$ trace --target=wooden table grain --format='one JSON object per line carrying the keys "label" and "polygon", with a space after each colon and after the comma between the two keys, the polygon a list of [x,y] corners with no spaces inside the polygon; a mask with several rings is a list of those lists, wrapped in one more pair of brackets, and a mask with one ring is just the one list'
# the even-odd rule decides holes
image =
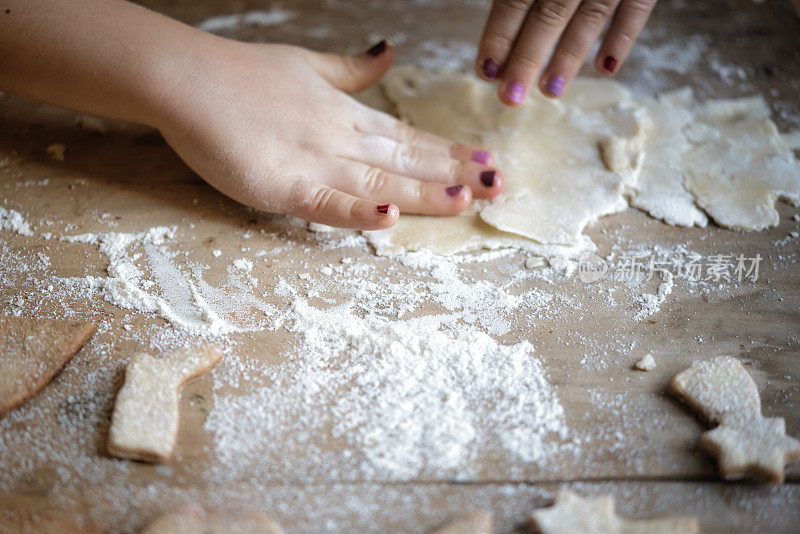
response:
{"label": "wooden table grain", "polygon": [[[122,362],[141,345],[113,329],[98,334],[32,403],[43,403],[56,391],[89,403],[100,416],[88,445],[95,457],[90,468],[110,473],[106,482],[63,484],[63,470],[76,469],[66,461],[31,472],[21,467],[0,496],[0,525],[19,517],[66,518],[82,528],[93,525],[110,532],[139,530],[157,514],[190,500],[222,507],[252,507],[274,515],[291,532],[422,532],[475,506],[493,511],[499,532],[519,531],[534,508],[552,504],[554,492],[564,486],[589,495],[614,494],[619,512],[634,517],[697,515],[703,532],[796,532],[800,523],[800,464],[790,466],[783,486],[720,481],[713,463],[696,449],[702,423],[665,391],[670,378],[699,358],[731,353],[745,362],[758,385],[765,415],[785,418],[789,435],[800,436],[800,269],[797,240],[785,240],[798,226],[791,218],[798,210],[780,202],[780,226],[764,232],[745,234],[716,227],[681,229],[667,226],[634,210],[603,218],[587,232],[605,253],[617,242],[674,246],[686,243],[705,255],[734,252],[763,257],[759,281],[702,293],[679,283],[657,313],[641,323],[629,320],[633,306],[608,308],[603,292],[576,279],[556,282],[580,304],[545,318],[517,317],[500,341],[528,340],[535,346],[563,405],[571,431],[584,440],[576,452],[539,464],[516,464],[489,451],[480,451],[468,477],[453,479],[423,475],[410,481],[291,477],[277,470],[255,484],[242,480],[211,484],[202,475],[216,460],[203,424],[213,398],[209,375],[189,384],[183,394],[178,454],[166,468],[131,462],[121,477],[118,462],[104,454],[103,445],[114,394],[122,382]],[[242,246],[242,231],[267,229],[266,236],[255,232],[250,245],[265,248],[289,245],[286,261],[253,273],[267,286],[292,269],[291,258],[306,255],[311,268],[342,260],[342,250],[305,251],[315,241],[302,230],[277,238],[268,232],[281,228],[279,220],[244,208],[218,194],[186,168],[155,132],[136,126],[115,124],[103,135],[76,127],[74,114],[4,95],[0,99],[0,183],[4,206],[22,211],[29,221],[57,221],[51,232],[68,225],[72,234],[108,230],[101,214],[112,213],[119,231],[141,230],[143,216],[149,225],[180,225],[177,243],[201,257],[210,257],[211,249]],[[690,85],[700,98],[766,95],[781,130],[800,129],[800,22],[788,1],[759,3],[744,1],[660,2],[639,48],[620,74],[620,80],[643,94]],[[377,2],[300,0],[281,4],[299,16],[280,26],[242,28],[235,36],[244,40],[289,42],[323,50],[354,53],[384,35],[398,41],[398,63],[440,61],[477,40],[488,5],[481,1]],[[0,232],[4,253],[26,256],[42,251],[50,257],[50,274],[61,276],[103,275],[107,261],[92,246],[42,239],[47,224],[41,222],[34,237]],[[111,318],[142,329],[158,320],[114,307],[99,297],[54,303],[43,299],[34,314],[57,317],[66,310],[89,319]],[[153,0],[144,4],[193,25],[216,14],[269,8],[269,3]],[[13,268],[0,274],[0,314],[21,294],[35,300],[43,280]],[[236,353],[275,363],[286,339],[269,331],[242,335]],[[647,59],[675,46],[701,44],[702,54],[685,69],[678,65],[653,71]],[[26,425],[58,433],[62,420],[45,410],[37,410]],[[658,368],[645,374],[631,367],[647,351],[657,356]],[[357,261],[384,267],[390,261],[361,250],[347,250]],[[56,141],[68,146],[64,163],[47,158],[45,148]],[[84,375],[120,363],[104,382],[84,383]],[[523,269],[524,257],[518,254],[498,260],[504,270]],[[11,465],[16,451],[2,450],[0,464]],[[318,436],[315,447],[335,447],[330,436]],[[46,179],[46,185],[28,187],[21,185]],[[468,60],[454,66],[470,69]]]}

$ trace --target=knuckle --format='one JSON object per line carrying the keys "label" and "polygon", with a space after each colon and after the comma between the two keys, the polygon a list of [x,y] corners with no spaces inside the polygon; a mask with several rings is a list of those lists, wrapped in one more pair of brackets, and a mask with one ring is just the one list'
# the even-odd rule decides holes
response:
{"label": "knuckle", "polygon": [[537,71],[541,65],[541,60],[529,50],[521,50],[516,52],[513,58],[513,62],[519,67],[521,67],[526,70]]}
{"label": "knuckle", "polygon": [[327,187],[318,187],[313,189],[307,197],[307,202],[306,209],[313,213],[325,212],[330,205],[336,191]]}
{"label": "knuckle", "polygon": [[580,3],[579,13],[588,23],[594,26],[598,26],[604,24],[612,14],[615,4],[614,0],[591,0]]}
{"label": "knuckle", "polygon": [[577,49],[570,47],[565,47],[557,52],[561,60],[565,61],[567,63],[576,64],[574,63],[581,64],[585,56],[582,52]]}
{"label": "knuckle", "polygon": [[527,12],[533,4],[533,0],[497,0],[496,4],[501,7],[510,10]]}
{"label": "knuckle", "polygon": [[485,47],[492,50],[505,50],[512,47],[515,41],[514,42],[515,35],[510,35],[502,33],[494,33],[490,35],[487,35],[484,41]]}
{"label": "knuckle", "polygon": [[303,178],[298,178],[292,185],[288,194],[288,201],[281,213],[287,213],[301,216],[305,215],[310,204],[310,198],[314,188],[310,180]]}
{"label": "knuckle", "polygon": [[363,177],[361,186],[363,191],[368,194],[378,192],[384,189],[387,185],[388,177],[386,173],[381,169],[376,167],[369,167],[365,172]]}
{"label": "knuckle", "polygon": [[411,197],[415,203],[419,204],[425,199],[426,195],[426,184],[416,181],[411,185]]}
{"label": "knuckle", "polygon": [[458,181],[463,171],[464,167],[462,163],[456,160],[451,160],[446,171],[446,175],[445,177],[449,182],[454,183]]}
{"label": "knuckle", "polygon": [[624,4],[626,9],[631,11],[638,18],[643,17],[647,17],[655,4],[655,0],[625,0]]}
{"label": "knuckle", "polygon": [[418,168],[421,164],[422,158],[422,151],[416,146],[402,143],[398,143],[393,152],[392,157],[392,163],[395,169],[402,173],[408,172],[412,169]]}
{"label": "knuckle", "polygon": [[570,3],[564,0],[552,0],[535,3],[533,9],[533,18],[542,25],[551,28],[557,28],[564,24],[568,17],[570,12]]}

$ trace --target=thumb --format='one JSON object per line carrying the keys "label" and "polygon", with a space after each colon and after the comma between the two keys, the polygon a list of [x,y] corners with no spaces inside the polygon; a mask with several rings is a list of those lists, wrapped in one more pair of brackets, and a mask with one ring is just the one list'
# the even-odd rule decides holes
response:
{"label": "thumb", "polygon": [[353,56],[316,53],[312,56],[311,63],[315,70],[333,86],[348,93],[354,93],[362,90],[374,84],[382,77],[392,64],[394,57],[394,49],[387,41],[383,40],[369,48],[365,53]]}

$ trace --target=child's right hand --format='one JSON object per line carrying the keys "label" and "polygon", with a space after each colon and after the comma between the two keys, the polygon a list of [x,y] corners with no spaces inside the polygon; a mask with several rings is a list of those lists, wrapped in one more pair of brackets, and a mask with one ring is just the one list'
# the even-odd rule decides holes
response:
{"label": "child's right hand", "polygon": [[454,214],[466,208],[473,198],[495,197],[503,188],[502,176],[492,167],[489,155],[476,147],[457,144],[413,128],[395,118],[362,105],[346,94],[359,91],[375,83],[390,66],[394,55],[391,47],[378,45],[365,54],[351,57],[316,53],[305,49],[284,45],[240,43],[208,35],[189,56],[201,59],[182,68],[160,113],[153,119],[169,144],[191,168],[218,190],[238,201],[265,211],[290,214],[327,225],[364,229],[378,229],[393,226],[400,212],[439,215]]}

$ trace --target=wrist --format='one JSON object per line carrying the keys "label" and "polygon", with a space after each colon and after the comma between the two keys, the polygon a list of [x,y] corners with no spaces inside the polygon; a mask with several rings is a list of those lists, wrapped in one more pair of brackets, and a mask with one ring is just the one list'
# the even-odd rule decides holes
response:
{"label": "wrist", "polygon": [[172,34],[160,44],[160,48],[153,56],[146,58],[145,64],[141,70],[145,74],[142,79],[135,81],[135,121],[161,130],[177,122],[182,122],[207,77],[205,73],[213,72],[213,64],[220,48],[226,40],[186,26],[182,25],[180,31]]}

